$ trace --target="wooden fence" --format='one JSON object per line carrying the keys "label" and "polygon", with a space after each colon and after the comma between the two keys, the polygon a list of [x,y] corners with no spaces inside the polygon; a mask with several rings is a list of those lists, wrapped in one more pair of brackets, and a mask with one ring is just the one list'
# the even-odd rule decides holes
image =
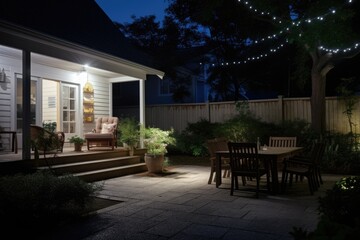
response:
{"label": "wooden fence", "polygon": [[[211,122],[222,122],[234,116],[238,113],[236,109],[235,102],[218,102],[214,103],[186,104],[158,105],[150,105],[146,106],[146,125],[167,129],[173,128],[179,132],[185,129],[188,123],[193,123],[203,119],[209,120]],[[276,99],[270,99],[254,100],[248,101],[248,105],[251,112],[264,121],[274,123],[280,123],[285,120],[289,120],[302,119],[308,122],[311,122],[310,98],[284,98],[280,96]],[[350,131],[349,125],[347,117],[344,113],[345,109],[345,104],[336,97],[328,97],[326,100],[326,126],[327,130],[337,132],[346,133]],[[360,120],[360,104],[356,104],[353,112],[352,119],[356,126],[354,130],[358,130],[358,124]],[[114,109],[114,113],[120,116],[125,112],[134,114],[138,113],[138,109],[130,107]]]}

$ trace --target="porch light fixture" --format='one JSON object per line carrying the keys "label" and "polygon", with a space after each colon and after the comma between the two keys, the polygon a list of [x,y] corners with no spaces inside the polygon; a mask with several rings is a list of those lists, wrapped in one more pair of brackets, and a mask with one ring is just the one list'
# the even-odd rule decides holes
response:
{"label": "porch light fixture", "polygon": [[6,83],[6,79],[7,77],[4,69],[3,67],[0,73],[0,82],[5,83]]}

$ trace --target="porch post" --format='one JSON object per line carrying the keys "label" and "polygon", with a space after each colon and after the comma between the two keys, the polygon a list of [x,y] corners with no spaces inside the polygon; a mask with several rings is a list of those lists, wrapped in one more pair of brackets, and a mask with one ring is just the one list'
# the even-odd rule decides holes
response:
{"label": "porch post", "polygon": [[30,100],[31,90],[31,52],[27,50],[23,50],[22,55],[22,68],[23,76],[22,80],[23,84],[22,99],[23,112],[22,135],[23,135],[22,140],[22,159],[25,160],[31,159],[31,149],[30,145],[31,141],[30,131],[31,117],[31,104]]}
{"label": "porch post", "polygon": [[[139,82],[139,106],[140,110],[139,115],[139,121],[141,125],[145,127],[145,81],[144,79],[140,79]],[[143,148],[144,146],[143,140],[143,136],[141,136],[140,143],[140,147]]]}

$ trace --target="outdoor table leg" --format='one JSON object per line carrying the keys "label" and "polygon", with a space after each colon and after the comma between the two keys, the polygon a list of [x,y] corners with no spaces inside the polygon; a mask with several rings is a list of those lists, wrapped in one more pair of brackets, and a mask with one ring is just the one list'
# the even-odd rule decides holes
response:
{"label": "outdoor table leg", "polygon": [[17,136],[16,132],[14,132],[12,138],[12,151],[15,152],[16,155],[18,151],[17,144]]}
{"label": "outdoor table leg", "polygon": [[268,172],[270,172],[271,176],[271,182],[269,192],[270,190],[273,194],[277,194],[279,190],[278,170],[277,163],[277,157],[275,156],[265,156],[261,159],[263,159],[265,164],[268,168],[270,168]]}
{"label": "outdoor table leg", "polygon": [[219,154],[216,154],[216,187],[218,188],[221,184],[222,179],[221,178],[221,154],[217,153]]}
{"label": "outdoor table leg", "polygon": [[272,170],[271,174],[272,176],[272,192],[274,193],[278,193],[279,189],[278,171],[277,162],[277,158],[275,157],[274,156],[271,160],[272,168],[271,166]]}

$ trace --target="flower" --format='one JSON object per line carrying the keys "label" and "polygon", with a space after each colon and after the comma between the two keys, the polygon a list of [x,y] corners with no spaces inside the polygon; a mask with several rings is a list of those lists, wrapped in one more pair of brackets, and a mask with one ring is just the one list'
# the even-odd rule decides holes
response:
{"label": "flower", "polygon": [[147,149],[147,153],[153,155],[162,155],[166,153],[167,153],[167,151],[166,147],[170,144],[175,144],[176,140],[173,136],[174,131],[173,129],[169,130],[168,131],[157,128],[147,127],[149,128],[144,128],[142,129],[144,136],[144,144]]}

